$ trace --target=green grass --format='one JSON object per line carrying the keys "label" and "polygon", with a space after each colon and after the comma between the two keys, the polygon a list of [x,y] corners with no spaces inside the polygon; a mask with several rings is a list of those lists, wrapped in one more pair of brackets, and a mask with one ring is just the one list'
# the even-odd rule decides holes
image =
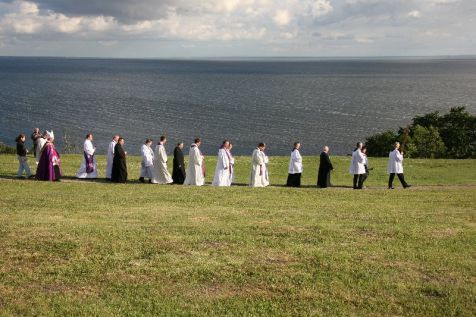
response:
{"label": "green grass", "polygon": [[[91,316],[141,315],[290,316],[302,315],[331,316],[475,316],[476,268],[475,254],[476,160],[406,160],[405,175],[415,189],[386,191],[385,159],[370,159],[374,168],[367,184],[371,190],[355,191],[341,187],[351,185],[351,178],[347,173],[349,157],[334,157],[333,183],[339,187],[322,190],[312,187],[316,181],[317,157],[305,157],[304,188],[296,189],[283,187],[255,188],[240,186],[225,188],[138,184],[139,158],[129,158],[130,184],[66,180],[60,183],[14,180],[17,164],[15,156],[0,156],[0,315],[78,315]],[[287,174],[287,158],[271,156],[270,175],[272,184],[284,184]],[[237,157],[237,183],[247,184],[250,161],[249,157]],[[79,166],[80,156],[63,156],[63,167],[67,176],[73,176]],[[214,158],[207,158],[208,182],[213,178]],[[99,157],[100,171],[104,171],[105,157]]]}

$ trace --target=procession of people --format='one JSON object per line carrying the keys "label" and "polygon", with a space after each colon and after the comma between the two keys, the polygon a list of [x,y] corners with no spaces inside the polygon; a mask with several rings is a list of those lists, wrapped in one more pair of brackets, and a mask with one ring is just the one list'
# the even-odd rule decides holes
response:
{"label": "procession of people", "polygon": [[[205,164],[205,157],[200,148],[202,143],[201,138],[196,138],[189,148],[189,157],[188,168],[186,168],[183,151],[184,143],[180,142],[176,144],[173,154],[173,170],[171,176],[168,169],[168,158],[165,145],[168,139],[162,135],[153,150],[153,139],[147,138],[141,148],[141,163],[139,181],[143,183],[147,182],[153,184],[174,184],[194,186],[205,186],[206,169]],[[37,127],[31,135],[33,143],[33,153],[37,166],[35,175],[33,175],[28,164],[27,155],[28,151],[25,145],[26,135],[21,133],[16,139],[17,145],[17,156],[19,163],[17,177],[22,178],[24,172],[27,178],[34,177],[39,180],[59,181],[63,175],[61,168],[60,156],[54,144],[54,131],[46,131],[42,134]],[[107,149],[107,160],[105,178],[111,182],[124,183],[128,182],[127,153],[124,148],[125,139],[118,135],[114,135]],[[232,152],[232,143],[228,140],[224,140],[218,150],[216,166],[212,186],[229,187],[234,183],[234,168],[235,162]],[[358,142],[351,156],[349,172],[352,176],[352,189],[364,189],[370,171],[367,154],[367,148],[362,142]],[[270,185],[268,165],[269,159],[265,152],[266,144],[262,142],[253,151],[251,157],[251,169],[248,185],[252,187],[265,187]],[[93,135],[89,132],[84,139],[82,162],[76,175],[77,179],[95,179],[99,176]],[[399,142],[395,142],[389,156],[387,172],[389,176],[388,183],[388,189],[394,189],[393,180],[397,176],[403,188],[412,187],[405,180],[403,172],[403,155]],[[303,158],[300,153],[301,143],[296,141],[291,152],[288,167],[288,177],[285,185],[291,187],[300,187],[303,170]],[[329,156],[329,146],[325,145],[321,153],[317,176],[317,187],[322,188],[332,187],[331,180],[331,174],[334,169]]]}

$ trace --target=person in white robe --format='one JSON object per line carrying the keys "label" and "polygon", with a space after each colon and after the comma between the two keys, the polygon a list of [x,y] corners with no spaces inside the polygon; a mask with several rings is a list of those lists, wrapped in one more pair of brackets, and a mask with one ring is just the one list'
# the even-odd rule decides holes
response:
{"label": "person in white robe", "polygon": [[230,175],[231,168],[229,155],[227,152],[229,145],[229,141],[225,140],[219,150],[218,153],[217,163],[214,178],[212,184],[214,186],[231,186],[231,173]]}
{"label": "person in white robe", "polygon": [[168,159],[165,147],[167,140],[165,136],[161,136],[160,141],[157,145],[155,149],[155,159],[154,164],[157,184],[170,184],[174,182],[167,168],[167,163]]}
{"label": "person in white robe", "polygon": [[83,157],[81,165],[77,173],[77,178],[84,179],[95,179],[98,177],[97,164],[95,155],[96,149],[92,142],[93,140],[93,135],[89,133],[87,135],[83,145]]}
{"label": "person in white robe", "polygon": [[230,141],[229,144],[228,149],[226,149],[229,158],[230,164],[230,175],[229,179],[230,185],[234,182],[234,173],[235,161],[233,156],[231,152],[233,145]]}
{"label": "person in white robe", "polygon": [[154,153],[151,147],[153,141],[150,139],[146,139],[145,143],[142,145],[141,150],[142,157],[140,175],[139,181],[143,183],[145,182],[145,178],[149,178],[149,183],[157,184],[155,172],[154,167]]}
{"label": "person in white robe", "polygon": [[362,152],[363,142],[358,142],[355,149],[352,154],[351,163],[349,169],[349,173],[353,175],[353,189],[363,189],[363,184],[366,171],[365,168],[366,157]]}
{"label": "person in white robe", "polygon": [[265,187],[269,185],[268,171],[267,170],[268,158],[264,152],[266,146],[264,143],[260,143],[257,148],[253,151],[252,158],[252,165],[250,181],[249,185],[252,187]]}
{"label": "person in white robe", "polygon": [[303,170],[302,157],[299,150],[301,146],[300,142],[295,142],[294,147],[291,153],[290,160],[288,166],[288,173],[287,186],[294,187],[300,187],[301,183],[301,177]]}
{"label": "person in white robe", "polygon": [[114,149],[120,137],[119,135],[114,135],[113,139],[112,140],[109,144],[107,154],[107,158],[106,175],[106,179],[111,180],[111,176],[113,163],[114,155]]}
{"label": "person in white robe", "polygon": [[393,185],[393,181],[396,174],[402,184],[403,188],[407,188],[412,187],[404,180],[403,167],[403,153],[400,152],[400,143],[395,141],[394,146],[394,150],[389,153],[388,172],[389,176],[388,187],[390,189],[394,189]]}
{"label": "person in white robe", "polygon": [[41,157],[41,153],[44,146],[47,142],[47,140],[44,132],[43,135],[39,138],[37,140],[36,155],[35,160],[36,158],[36,163],[38,166],[39,161]]}
{"label": "person in white robe", "polygon": [[191,146],[189,152],[189,162],[185,180],[184,185],[189,185],[200,186],[204,185],[205,181],[205,174],[204,157],[201,152],[199,148],[201,144],[200,138],[196,138],[194,142]]}

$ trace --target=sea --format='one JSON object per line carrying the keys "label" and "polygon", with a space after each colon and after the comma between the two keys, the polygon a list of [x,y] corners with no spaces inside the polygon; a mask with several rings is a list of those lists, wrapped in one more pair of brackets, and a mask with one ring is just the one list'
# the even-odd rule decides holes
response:
{"label": "sea", "polygon": [[451,107],[464,106],[471,113],[476,114],[476,57],[392,58],[304,59],[299,58],[186,60],[112,59],[26,57],[0,57],[0,141],[12,145],[16,136],[21,133],[30,134],[35,127],[54,131],[58,148],[63,149],[65,139],[70,148],[81,150],[85,134],[92,133],[99,153],[105,153],[112,136],[118,133],[126,139],[126,151],[137,154],[146,138],[152,138],[155,143],[162,134],[168,137],[167,151],[171,152],[176,143],[183,142],[188,146],[196,136],[202,138],[202,150],[205,155],[214,155],[224,139],[232,140],[234,155],[249,155],[259,142],[266,142],[268,155],[288,155],[295,141],[301,142],[303,155],[319,154],[323,145],[328,145],[333,155],[346,155],[352,151],[356,142],[376,133],[408,125],[413,117],[434,111],[447,112]]}

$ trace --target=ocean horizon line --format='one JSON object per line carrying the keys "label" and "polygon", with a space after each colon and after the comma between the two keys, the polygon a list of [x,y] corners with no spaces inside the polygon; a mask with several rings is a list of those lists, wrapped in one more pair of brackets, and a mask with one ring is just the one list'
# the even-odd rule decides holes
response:
{"label": "ocean horizon line", "polygon": [[476,54],[460,54],[458,55],[397,55],[367,56],[230,56],[176,57],[119,57],[115,56],[111,57],[97,56],[65,56],[43,55],[0,55],[2,59],[8,58],[23,59],[35,58],[44,59],[61,59],[84,60],[135,60],[180,61],[230,61],[237,62],[242,61],[247,62],[251,62],[255,61],[260,62],[270,62],[283,61],[287,62],[330,61],[383,61],[402,60],[406,61],[417,60],[467,60],[476,59]]}

